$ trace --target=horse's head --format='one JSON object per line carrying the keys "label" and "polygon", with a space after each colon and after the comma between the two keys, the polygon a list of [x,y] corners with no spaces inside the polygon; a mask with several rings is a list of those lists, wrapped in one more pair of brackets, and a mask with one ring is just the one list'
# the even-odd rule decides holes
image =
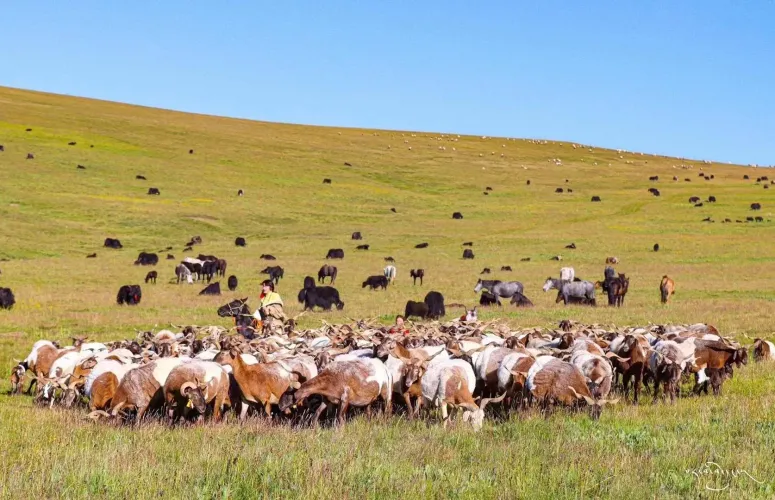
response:
{"label": "horse's head", "polygon": [[476,293],[479,293],[483,287],[484,285],[482,280],[480,279],[478,279],[477,283],[474,289],[475,294]]}
{"label": "horse's head", "polygon": [[550,276],[545,282],[542,288],[544,292],[547,292],[555,286],[554,281]]}
{"label": "horse's head", "polygon": [[248,299],[244,298],[245,299],[237,299],[228,303],[221,307],[217,310],[217,314],[221,317],[233,317],[241,312]]}

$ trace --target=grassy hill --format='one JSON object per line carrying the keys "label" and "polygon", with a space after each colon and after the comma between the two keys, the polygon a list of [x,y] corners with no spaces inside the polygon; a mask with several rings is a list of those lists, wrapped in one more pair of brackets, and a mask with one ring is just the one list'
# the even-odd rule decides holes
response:
{"label": "grassy hill", "polygon": [[[184,324],[228,324],[214,310],[232,297],[257,297],[263,253],[275,254],[286,273],[278,289],[291,316],[301,311],[295,297],[305,275],[316,275],[328,248],[344,248],[337,286],[346,305],[343,312],[306,314],[302,326],[370,316],[391,321],[409,299],[420,300],[430,290],[442,291],[448,302],[476,303],[473,287],[483,267],[493,268],[493,277],[522,280],[535,309],[490,309],[479,316],[505,318],[512,324],[553,326],[562,318],[619,325],[676,322],[708,322],[733,335],[769,335],[775,292],[775,224],[771,223],[775,191],[754,182],[767,170],[546,141],[286,125],[189,114],[0,87],[0,221],[0,286],[13,288],[18,303],[12,311],[0,311],[0,365],[6,374],[37,338],[65,339],[77,333],[104,340],[133,336],[136,330]],[[281,494],[291,496],[532,496],[587,496],[680,497],[703,491],[684,469],[699,466],[708,457],[755,469],[770,481],[775,470],[766,452],[774,445],[771,374],[759,367],[734,378],[723,399],[686,399],[674,406],[619,407],[594,424],[583,415],[510,420],[477,435],[398,421],[374,426],[361,420],[341,431],[298,431],[257,426],[170,430],[155,426],[139,431],[94,428],[70,412],[43,412],[24,398],[0,397],[0,452],[5,463],[18,464],[1,472],[2,494],[69,495],[129,496],[139,487],[149,495],[242,496]],[[632,277],[624,308],[563,307],[539,287],[568,264],[584,279],[601,280],[606,256],[619,256],[618,270]],[[239,290],[216,299],[196,296],[202,287],[168,284],[185,243],[196,234],[205,241],[193,251],[222,256],[240,280]],[[159,284],[143,286],[143,304],[131,309],[114,304],[119,285],[140,283],[149,269],[131,265],[140,251],[160,251]],[[387,255],[395,257],[400,279],[387,292],[368,292],[360,287],[365,276],[381,273]],[[677,293],[671,306],[660,305],[657,286],[664,273],[676,279]],[[771,496],[772,490],[752,482],[737,481],[735,491]],[[761,202],[763,223],[734,223],[751,215],[750,202]],[[413,286],[407,273],[416,266],[427,270],[425,286]],[[371,250],[359,253],[349,234],[361,230]],[[474,241],[475,260],[461,260],[463,241]],[[104,237],[120,238],[123,250],[102,249]],[[712,196],[719,201],[695,208],[687,198]],[[741,439],[745,451],[732,457],[726,450]],[[28,444],[35,440],[57,447],[55,454]],[[238,474],[232,490],[222,491],[224,479]],[[237,235],[249,240],[246,249],[233,246]],[[148,187],[159,187],[161,196],[147,196]],[[166,477],[153,464],[176,471]],[[501,265],[512,265],[513,273],[499,273]],[[136,463],[136,456],[152,457],[150,463]],[[658,187],[662,196],[651,196],[648,187]],[[574,192],[555,194],[557,186]]]}

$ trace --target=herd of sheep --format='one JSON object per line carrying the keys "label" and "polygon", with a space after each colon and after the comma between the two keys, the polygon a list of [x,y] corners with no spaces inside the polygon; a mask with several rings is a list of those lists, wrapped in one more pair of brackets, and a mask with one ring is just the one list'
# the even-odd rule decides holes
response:
{"label": "herd of sheep", "polygon": [[218,327],[185,327],[178,333],[167,330],[140,333],[137,339],[105,343],[87,342],[85,337],[74,338],[72,347],[45,340],[36,341],[26,358],[11,370],[12,393],[21,393],[29,375],[29,394],[35,385],[35,401],[42,406],[87,407],[93,419],[140,423],[156,414],[172,424],[222,418],[232,411],[243,421],[252,411],[261,418],[299,423],[328,418],[327,411],[336,407],[335,423],[343,424],[350,408],[362,408],[369,414],[377,408],[389,416],[395,408],[411,420],[438,410],[445,427],[450,419],[450,410],[461,409],[463,421],[478,429],[482,426],[487,405],[502,415],[537,405],[544,413],[556,406],[588,409],[593,419],[599,417],[604,405],[624,399],[638,402],[642,385],[650,385],[655,402],[661,393],[672,401],[679,397],[682,378],[694,376],[694,393],[720,393],[724,380],[748,362],[749,348],[755,360],[775,360],[775,344],[758,338],[748,348],[719,334],[715,328],[704,324],[616,329],[576,325],[566,319],[552,332],[538,328],[514,331],[502,324],[459,321],[384,327],[365,321],[249,340]]}

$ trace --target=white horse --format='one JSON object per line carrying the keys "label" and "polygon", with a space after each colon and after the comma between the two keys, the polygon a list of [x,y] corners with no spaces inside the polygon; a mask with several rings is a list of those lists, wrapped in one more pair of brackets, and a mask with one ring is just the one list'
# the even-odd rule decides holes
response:
{"label": "white horse", "polygon": [[386,278],[388,278],[389,284],[393,282],[396,276],[397,270],[396,272],[396,267],[392,265],[389,265],[384,268],[383,273]]}

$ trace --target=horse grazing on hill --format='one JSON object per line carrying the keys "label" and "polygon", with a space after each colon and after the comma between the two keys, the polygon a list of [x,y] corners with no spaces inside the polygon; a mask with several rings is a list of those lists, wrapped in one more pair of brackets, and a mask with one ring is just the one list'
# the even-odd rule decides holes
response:
{"label": "horse grazing on hill", "polygon": [[499,298],[511,298],[517,293],[521,294],[524,288],[522,283],[515,281],[503,282],[499,280],[485,280],[479,279],[474,289],[474,293],[479,293],[482,289],[486,289],[490,293],[495,296],[497,305],[502,305]]}
{"label": "horse grazing on hill", "polygon": [[337,275],[337,269],[335,266],[327,265],[323,265],[320,269],[318,273],[318,282],[323,284],[326,277],[330,277],[330,283],[333,285],[335,282]]}
{"label": "horse grazing on hill", "polygon": [[247,303],[247,298],[242,299],[237,299],[226,304],[220,307],[217,311],[218,316],[223,317],[233,317],[234,319],[237,332],[248,339],[254,338],[258,327],[258,323],[256,319],[250,311],[250,308]]}
{"label": "horse grazing on hill", "polygon": [[557,302],[562,299],[565,305],[566,305],[574,299],[579,299],[592,305],[596,305],[595,300],[594,284],[588,281],[566,281],[549,277],[543,286],[543,291],[547,292],[552,289],[558,290],[558,295]]}

